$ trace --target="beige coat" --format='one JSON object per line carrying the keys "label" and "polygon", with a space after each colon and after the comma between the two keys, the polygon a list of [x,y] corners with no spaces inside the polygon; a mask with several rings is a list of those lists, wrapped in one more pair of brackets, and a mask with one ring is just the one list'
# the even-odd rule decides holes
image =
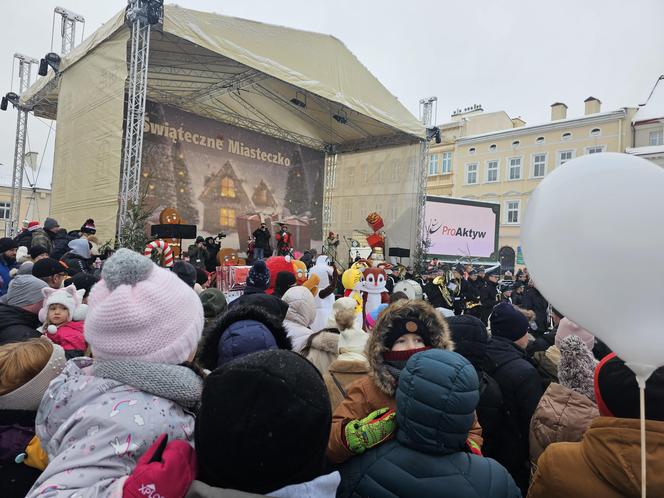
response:
{"label": "beige coat", "polygon": [[323,329],[322,331],[315,333],[309,337],[307,343],[301,352],[302,355],[315,365],[322,375],[326,374],[330,365],[338,357],[338,347],[339,333],[331,331],[328,329]]}
{"label": "beige coat", "polygon": [[530,446],[530,458],[533,465],[549,444],[559,442],[575,442],[580,441],[594,418],[598,417],[599,413],[596,404],[587,397],[575,391],[556,383],[551,383],[542,397],[531,419],[529,440]]}

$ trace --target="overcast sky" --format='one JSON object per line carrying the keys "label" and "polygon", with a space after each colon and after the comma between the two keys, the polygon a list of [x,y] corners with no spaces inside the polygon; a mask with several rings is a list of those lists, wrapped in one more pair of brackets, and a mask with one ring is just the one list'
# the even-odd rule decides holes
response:
{"label": "overcast sky", "polygon": [[[604,110],[637,105],[646,98],[657,77],[664,72],[664,0],[569,0],[543,1],[521,0],[430,1],[418,0],[338,0],[334,2],[315,0],[179,0],[180,6],[330,34],[340,39],[409,110],[417,116],[419,99],[426,96],[438,96],[438,123],[447,122],[452,109],[481,103],[486,111],[506,110],[510,116],[522,116],[529,124],[549,120],[549,105],[555,101],[567,103],[569,117],[583,114],[583,100],[591,95],[601,99]],[[9,92],[13,52],[20,52],[39,58],[50,50],[53,7],[60,5],[86,17],[86,36],[126,5],[125,0],[22,0],[5,9],[3,26],[0,33],[1,93]],[[16,119],[16,111],[0,113],[0,163],[4,164],[0,179],[5,178],[13,161]],[[49,128],[48,123],[31,118],[29,125],[30,148],[42,156]],[[49,184],[53,147],[47,146],[38,184]],[[59,23],[56,23],[55,45],[59,47]]]}

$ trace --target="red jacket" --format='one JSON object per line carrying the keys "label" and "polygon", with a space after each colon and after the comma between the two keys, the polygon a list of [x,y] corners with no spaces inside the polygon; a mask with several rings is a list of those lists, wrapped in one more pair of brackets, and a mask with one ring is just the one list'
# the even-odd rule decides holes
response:
{"label": "red jacket", "polygon": [[72,321],[61,324],[57,328],[57,333],[46,333],[47,337],[54,343],[60,345],[65,351],[70,350],[76,350],[85,351],[87,347],[84,337],[84,321]]}

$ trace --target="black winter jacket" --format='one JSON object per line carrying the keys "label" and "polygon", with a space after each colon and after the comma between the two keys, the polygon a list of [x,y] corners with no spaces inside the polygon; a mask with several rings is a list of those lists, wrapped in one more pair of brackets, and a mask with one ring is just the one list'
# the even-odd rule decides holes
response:
{"label": "black winter jacket", "polygon": [[81,272],[92,275],[94,271],[89,259],[82,258],[82,257],[70,251],[63,256],[61,260],[66,264],[69,270],[68,273],[71,276]]}
{"label": "black winter jacket", "polygon": [[525,292],[520,306],[525,309],[534,311],[536,315],[535,321],[537,322],[538,333],[544,333],[548,328],[548,302],[536,288],[530,287]]}
{"label": "black winter jacket", "polygon": [[470,315],[449,317],[447,320],[455,346],[455,351],[465,357],[475,367],[479,380],[480,399],[476,409],[478,420],[482,429],[482,434],[484,441],[482,449],[483,455],[491,457],[497,453],[500,444],[498,436],[504,425],[504,413],[502,392],[497,382],[487,373],[488,359],[486,354],[488,339],[488,333],[480,319]]}
{"label": "black winter jacket", "polygon": [[270,245],[271,234],[269,230],[263,230],[259,229],[255,230],[252,235],[255,239],[256,248],[260,248],[267,249]]}
{"label": "black winter jacket", "polygon": [[479,398],[477,377],[471,364],[455,352],[434,349],[413,355],[401,373],[396,395],[397,404],[396,417],[398,425],[395,439],[351,459],[340,469],[342,480],[337,492],[337,497],[402,497],[424,498],[446,496],[458,498],[473,497],[495,498],[500,497],[519,497],[520,493],[508,472],[494,460],[466,452],[467,433],[473,423],[475,406]]}
{"label": "black winter jacket", "polygon": [[50,257],[54,259],[59,260],[69,251],[68,245],[70,241],[74,239],[68,235],[65,231],[60,231],[56,233],[50,231],[46,232],[51,240],[52,244],[52,249],[50,255]]}
{"label": "black winter jacket", "polygon": [[508,469],[525,495],[529,479],[529,438],[530,420],[543,394],[542,381],[534,365],[524,350],[508,339],[494,336],[487,343],[487,371],[499,385],[502,393],[504,416],[504,424],[497,436],[497,450],[492,456]]}
{"label": "black winter jacket", "polygon": [[18,342],[33,338],[39,337],[42,335],[35,329],[41,324],[36,314],[26,311],[21,308],[0,303],[0,345],[12,342]]}

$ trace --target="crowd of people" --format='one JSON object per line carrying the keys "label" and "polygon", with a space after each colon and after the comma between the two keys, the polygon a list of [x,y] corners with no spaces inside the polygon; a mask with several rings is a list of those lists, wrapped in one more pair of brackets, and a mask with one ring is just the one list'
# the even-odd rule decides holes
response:
{"label": "crowd of people", "polygon": [[[130,497],[434,497],[611,497],[640,496],[639,392],[633,373],[604,343],[551,307],[525,269],[513,274],[469,265],[444,268],[434,259],[423,276],[408,275],[425,289],[421,298],[391,288],[378,308],[366,314],[365,304],[344,293],[338,274],[324,254],[303,266],[326,279],[314,286],[283,274],[273,275],[258,251],[242,296],[230,302],[211,283],[204,266],[210,255],[189,250],[189,261],[178,261],[171,270],[130,249],[99,251],[91,219],[76,232],[66,232],[52,219],[28,227],[16,239],[0,238],[0,469],[2,496],[59,497],[125,496]],[[664,460],[658,457],[664,442],[664,369],[649,378],[646,390],[648,496],[662,496]],[[194,244],[207,252],[208,240]]]}

